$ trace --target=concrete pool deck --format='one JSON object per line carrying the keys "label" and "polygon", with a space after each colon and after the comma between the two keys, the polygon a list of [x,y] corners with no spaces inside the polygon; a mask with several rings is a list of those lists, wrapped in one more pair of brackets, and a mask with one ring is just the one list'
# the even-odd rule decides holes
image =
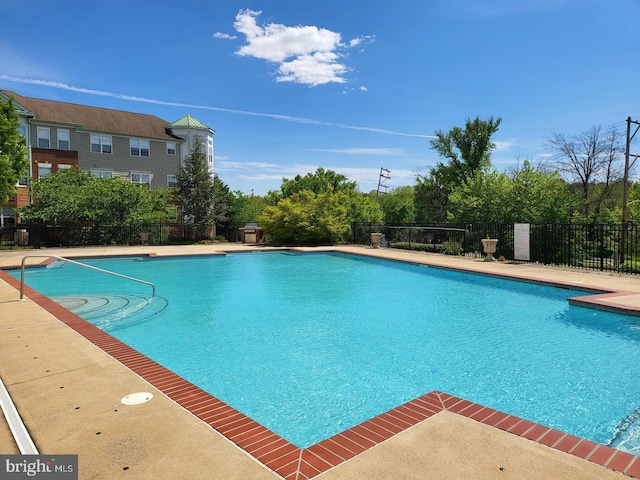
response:
{"label": "concrete pool deck", "polygon": [[[444,407],[387,439],[342,461],[338,457],[335,468],[300,468],[278,475],[177,403],[112,356],[60,320],[63,313],[30,293],[25,301],[19,301],[15,284],[0,273],[0,375],[40,453],[78,453],[80,478],[199,478],[218,479],[275,478],[370,479],[404,478],[549,479],[621,479],[628,475],[640,478],[640,459],[551,430],[536,430],[540,427],[525,421],[509,426],[498,424],[499,413],[440,393],[432,395],[443,403]],[[611,291],[586,299],[599,307],[640,312],[640,278],[523,264],[489,263],[475,259],[354,246],[297,249],[306,251],[335,250],[517,278]],[[72,257],[143,254],[163,256],[212,254],[224,251],[248,251],[257,247],[238,244],[223,244],[171,247],[115,247],[26,251],[0,251],[0,267],[17,266],[27,254],[48,254]],[[19,453],[6,422],[0,422],[0,453]],[[122,405],[120,398],[139,391],[152,392],[155,398],[141,405]],[[45,258],[31,258],[28,264],[42,263]],[[322,463],[307,460],[310,465]]]}

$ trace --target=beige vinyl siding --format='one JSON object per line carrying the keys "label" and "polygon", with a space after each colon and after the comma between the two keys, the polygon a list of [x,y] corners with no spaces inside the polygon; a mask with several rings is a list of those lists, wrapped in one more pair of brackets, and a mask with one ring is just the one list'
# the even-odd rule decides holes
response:
{"label": "beige vinyl siding", "polygon": [[[79,148],[82,142],[82,135],[77,132],[75,128],[70,126],[68,127],[58,127],[61,128],[67,128],[69,131],[69,138],[70,142],[69,151],[79,151]],[[55,144],[57,149],[57,137]],[[57,136],[57,130],[55,135]]]}
{"label": "beige vinyl siding", "polygon": [[50,145],[53,145],[53,136],[55,136],[55,128],[48,124],[38,124],[30,123],[30,130],[31,146],[38,148],[38,137],[37,133],[38,127],[50,128]]}
{"label": "beige vinyl siding", "polygon": [[[167,187],[167,174],[177,174],[180,164],[180,154],[168,155],[166,149],[167,139],[158,140],[135,136],[114,135],[103,132],[78,130],[75,125],[63,124],[51,124],[44,122],[32,121],[29,126],[32,142],[37,142],[37,126],[50,128],[50,145],[51,149],[57,149],[57,128],[69,130],[70,151],[78,151],[78,166],[89,171],[93,169],[113,171],[130,178],[130,172],[148,173],[152,175],[151,188]],[[91,152],[90,145],[90,134],[110,135],[112,139],[112,154]],[[130,152],[130,138],[142,138],[150,141],[150,157],[132,156]],[[170,140],[175,142],[179,152],[181,147],[180,140]]]}
{"label": "beige vinyl siding", "polygon": [[86,169],[111,170],[115,172],[128,173],[130,178],[130,172],[150,173],[152,175],[151,188],[166,187],[166,174],[176,174],[179,168],[179,156],[166,154],[166,142],[164,141],[150,139],[150,157],[132,156],[130,152],[130,137],[112,136],[112,154],[90,152],[90,132],[83,133],[84,139],[79,150],[79,166]]}
{"label": "beige vinyl siding", "polygon": [[30,130],[30,136],[33,147],[38,147],[37,142],[37,128],[40,127],[48,128],[50,133],[50,144],[49,149],[58,150],[58,129],[63,129],[69,131],[69,141],[70,145],[68,150],[73,151],[77,150],[78,144],[78,137],[73,126],[62,124],[35,123],[32,121],[29,126]]}

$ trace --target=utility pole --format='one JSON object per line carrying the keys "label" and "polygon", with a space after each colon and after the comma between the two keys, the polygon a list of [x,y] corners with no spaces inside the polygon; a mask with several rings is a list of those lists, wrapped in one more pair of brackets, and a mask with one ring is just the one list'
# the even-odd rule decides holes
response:
{"label": "utility pole", "polygon": [[[640,122],[632,120],[629,116],[626,121],[627,123],[626,140],[623,188],[622,222],[623,226],[620,250],[620,264],[624,263],[626,241],[628,211],[627,207],[628,201],[628,189],[630,161],[630,157],[634,157],[636,160],[640,155],[638,154],[630,154],[630,145],[633,139],[640,128]],[[631,135],[631,126],[632,122],[635,126],[635,131]]]}
{"label": "utility pole", "polygon": [[388,186],[383,184],[385,181],[391,178],[390,175],[390,170],[381,167],[379,176],[379,180],[377,189],[376,194],[376,199],[377,201],[378,197],[381,188],[385,188],[385,193]]}

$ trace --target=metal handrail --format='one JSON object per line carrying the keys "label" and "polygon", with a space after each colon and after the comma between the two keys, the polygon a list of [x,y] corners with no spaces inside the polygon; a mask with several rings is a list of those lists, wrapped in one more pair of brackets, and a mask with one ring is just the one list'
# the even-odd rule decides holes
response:
{"label": "metal handrail", "polygon": [[25,262],[27,258],[38,257],[53,258],[87,268],[109,274],[115,276],[151,286],[152,290],[152,297],[155,297],[156,289],[153,283],[135,278],[89,265],[85,264],[60,256],[48,254],[31,254],[23,257],[21,265],[20,301],[24,296],[24,276]]}

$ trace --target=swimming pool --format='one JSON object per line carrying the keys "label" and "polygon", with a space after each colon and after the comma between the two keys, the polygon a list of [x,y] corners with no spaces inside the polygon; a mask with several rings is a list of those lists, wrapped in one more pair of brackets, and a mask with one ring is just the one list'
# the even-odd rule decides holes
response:
{"label": "swimming pool", "polygon": [[[437,389],[601,443],[607,443],[619,422],[635,410],[640,402],[640,392],[634,381],[639,372],[640,346],[636,319],[568,305],[566,299],[582,292],[400,263],[334,254],[268,253],[189,258],[94,260],[86,262],[156,283],[160,300],[132,315],[93,319],[105,330],[303,448],[422,394]],[[144,287],[65,265],[59,268],[27,270],[27,284],[55,299],[90,294],[123,298],[148,295]]]}

